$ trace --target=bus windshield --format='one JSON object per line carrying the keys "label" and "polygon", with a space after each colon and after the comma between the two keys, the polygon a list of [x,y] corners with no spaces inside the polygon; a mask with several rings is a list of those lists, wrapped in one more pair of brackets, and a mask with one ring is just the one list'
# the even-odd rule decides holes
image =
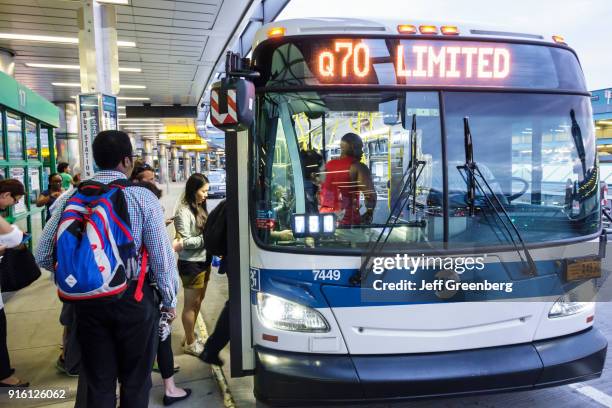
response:
{"label": "bus windshield", "polygon": [[[461,168],[465,162],[463,117],[469,117],[474,149],[474,160],[527,243],[553,241],[589,235],[600,229],[595,142],[588,97],[575,95],[513,94],[453,92],[373,92],[362,93],[296,92],[292,93],[269,93],[259,96],[259,112],[256,131],[252,190],[256,205],[256,234],[265,244],[304,247],[363,248],[378,237],[383,225],[395,223],[387,242],[413,248],[509,245],[509,238],[487,203],[487,191],[476,191],[475,215],[468,215],[467,183]],[[330,212],[336,214],[337,228],[333,236],[322,239],[296,238],[290,233],[293,214],[311,214]],[[408,167],[413,156],[412,148],[421,166],[415,187],[405,188]],[[411,144],[411,119],[416,118],[416,143]],[[445,234],[444,195],[448,197],[448,226]],[[442,128],[441,99],[444,105],[445,143]]]}
{"label": "bus windshield", "polygon": [[[528,245],[588,236],[599,231],[598,167],[591,107],[577,59],[568,49],[528,44],[382,39],[320,39],[315,41],[304,39],[262,45],[254,52],[255,64],[263,69],[258,85],[256,125],[253,129],[251,184],[253,230],[260,244],[316,250],[321,248],[363,252],[386,231],[385,243],[400,250],[450,249],[471,247],[512,246],[514,239],[491,202],[493,194]],[[296,234],[295,215],[335,214],[334,234]],[[469,117],[474,161],[490,189],[471,191],[465,170],[466,156],[464,118]],[[363,85],[348,89],[347,85]]]}

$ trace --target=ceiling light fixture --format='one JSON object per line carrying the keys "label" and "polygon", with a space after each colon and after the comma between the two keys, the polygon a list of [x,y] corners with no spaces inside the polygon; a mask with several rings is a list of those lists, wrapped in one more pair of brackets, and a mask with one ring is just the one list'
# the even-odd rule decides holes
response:
{"label": "ceiling light fixture", "polygon": [[80,69],[79,65],[60,64],[40,63],[25,63],[26,66],[36,68],[43,68],[58,69],[62,69],[79,70]]}
{"label": "ceiling light fixture", "polygon": [[133,67],[119,67],[119,71],[122,72],[134,72],[141,73],[142,71],[142,69],[141,68]]}
{"label": "ceiling light fixture", "polygon": [[[52,82],[52,85],[58,87],[73,87],[77,88],[81,86],[81,84],[79,83],[72,83],[56,82]],[[121,90],[122,89],[146,89],[146,85],[120,85]]]}
{"label": "ceiling light fixture", "polygon": [[123,5],[129,5],[129,0],[97,0],[98,3],[114,4]]}
{"label": "ceiling light fixture", "polygon": [[123,125],[122,123],[122,127],[128,128],[132,128],[136,129],[137,128],[141,128],[145,129],[146,128],[150,129],[155,128],[163,128],[163,125],[161,124],[149,124],[143,123],[145,124],[127,124]]}
{"label": "ceiling light fixture", "polygon": [[164,128],[162,127],[141,127],[139,126],[133,127],[122,125],[119,126],[124,129],[139,130],[137,129],[146,130],[153,130],[157,131],[159,130],[163,132]]}
{"label": "ceiling light fixture", "polygon": [[[63,64],[41,63],[24,63],[28,67],[37,68],[60,69],[76,70],[80,70],[80,66],[71,64]],[[119,72],[130,72],[141,73],[143,69],[135,67],[119,67]]]}
{"label": "ceiling light fixture", "polygon": [[123,119],[120,121],[124,122],[133,121],[142,121],[151,122],[156,121],[154,122],[159,122],[162,120],[155,118],[156,119],[150,118],[131,118],[127,119]]}
{"label": "ceiling light fixture", "polygon": [[61,87],[79,87],[82,85],[79,83],[71,83],[55,82],[51,82],[52,86]]}
{"label": "ceiling light fixture", "polygon": [[144,85],[125,85],[121,84],[120,87],[122,89],[145,89],[148,88]]}
{"label": "ceiling light fixture", "polygon": [[[67,44],[78,44],[80,39],[73,37],[52,36],[44,35],[18,34],[15,33],[0,33],[0,39],[40,42],[60,43]],[[117,41],[117,47],[136,47],[136,43],[132,41]]]}
{"label": "ceiling light fixture", "polygon": [[120,47],[127,47],[131,48],[136,47],[136,43],[133,41],[119,41],[118,39],[117,44],[117,46]]}
{"label": "ceiling light fixture", "polygon": [[141,101],[147,101],[151,99],[148,97],[128,97],[124,96],[122,97],[117,97],[117,100],[124,100]]}

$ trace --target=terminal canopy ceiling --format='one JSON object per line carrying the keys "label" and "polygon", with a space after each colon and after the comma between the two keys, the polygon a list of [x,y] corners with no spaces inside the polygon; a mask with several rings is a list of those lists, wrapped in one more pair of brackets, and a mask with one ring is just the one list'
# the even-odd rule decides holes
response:
{"label": "terminal canopy ceiling", "polygon": [[[119,106],[148,104],[157,105],[182,105],[193,106],[198,104],[207,84],[222,65],[225,50],[239,45],[241,49],[249,44],[254,31],[259,26],[275,18],[289,0],[187,0],[183,1],[157,0],[99,0],[100,3],[128,3],[115,5],[117,12],[117,32],[119,41],[132,42],[136,46],[120,46],[118,50],[121,88],[119,95]],[[79,62],[77,13],[84,0],[0,0],[0,47],[15,51],[15,79],[51,101],[71,101],[80,90]],[[195,120],[185,124],[189,128],[196,128],[198,134],[205,127],[213,145],[222,143],[220,136],[202,122],[197,126]],[[65,42],[35,40],[15,37],[42,36],[76,40]],[[174,128],[177,124],[167,119],[160,119],[165,128]],[[119,109],[120,119],[126,117],[125,110]]]}

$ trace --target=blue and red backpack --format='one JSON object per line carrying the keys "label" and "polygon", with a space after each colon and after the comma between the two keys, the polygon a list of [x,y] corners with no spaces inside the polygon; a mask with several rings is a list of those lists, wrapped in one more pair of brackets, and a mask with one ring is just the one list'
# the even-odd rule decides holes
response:
{"label": "blue and red backpack", "polygon": [[[127,288],[130,279],[138,273],[138,257],[132,233],[128,210],[123,190],[132,184],[127,180],[120,179],[107,184],[91,181],[81,182],[76,193],[67,201],[58,225],[54,252],[55,264],[55,280],[59,296],[63,301],[85,303],[112,301],[120,298]],[[143,243],[140,273],[134,298],[139,302],[142,298],[142,288],[146,272],[148,254]]]}

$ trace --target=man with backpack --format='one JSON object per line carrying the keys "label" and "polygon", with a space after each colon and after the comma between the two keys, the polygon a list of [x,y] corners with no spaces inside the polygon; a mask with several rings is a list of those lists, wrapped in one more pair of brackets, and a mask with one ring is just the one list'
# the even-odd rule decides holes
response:
{"label": "man with backpack", "polygon": [[116,407],[116,382],[120,381],[120,406],[124,408],[147,407],[151,385],[151,372],[157,348],[159,311],[155,291],[146,276],[148,265],[152,280],[157,283],[164,311],[175,316],[177,281],[176,263],[165,225],[161,206],[154,194],[145,188],[133,185],[127,179],[133,168],[133,149],[128,135],[119,131],[103,131],[95,137],[92,148],[95,162],[101,170],[90,180],[81,183],[74,193],[58,199],[57,210],[45,226],[36,253],[39,265],[55,273],[55,280],[61,300],[75,304],[78,340],[82,350],[81,368],[87,376],[87,408]]}

